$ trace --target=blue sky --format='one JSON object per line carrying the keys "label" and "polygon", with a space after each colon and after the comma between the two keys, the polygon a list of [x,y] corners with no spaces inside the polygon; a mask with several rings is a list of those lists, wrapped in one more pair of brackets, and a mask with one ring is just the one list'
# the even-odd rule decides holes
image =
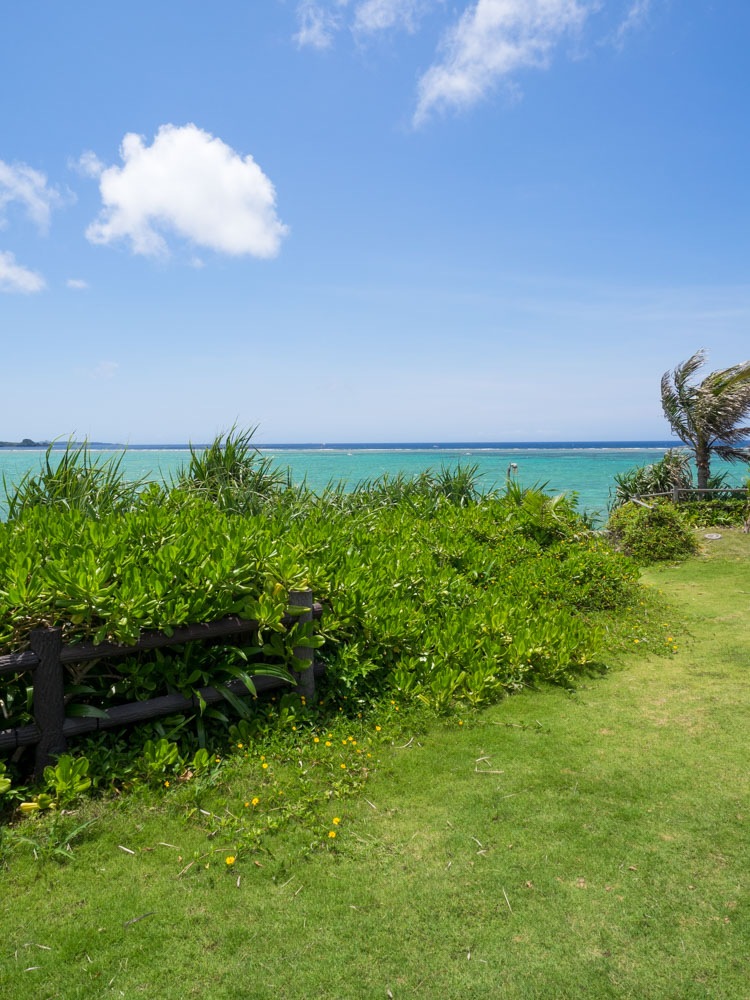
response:
{"label": "blue sky", "polygon": [[88,433],[93,439],[141,442],[205,440],[234,422],[257,425],[266,441],[658,439],[668,435],[658,402],[659,376],[701,346],[709,349],[712,368],[736,363],[750,355],[747,39],[750,33],[750,5],[736,0],[456,0],[280,0],[107,4],[42,2],[6,5],[0,37],[0,417],[0,439]]}

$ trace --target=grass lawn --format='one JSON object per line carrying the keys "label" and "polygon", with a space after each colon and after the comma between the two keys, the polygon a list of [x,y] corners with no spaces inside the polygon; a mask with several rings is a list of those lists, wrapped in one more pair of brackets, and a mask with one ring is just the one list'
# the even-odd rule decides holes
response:
{"label": "grass lawn", "polygon": [[17,855],[2,876],[0,990],[1,998],[249,998],[409,998],[618,998],[680,1000],[750,998],[750,906],[748,902],[748,669],[750,665],[750,536],[720,528],[723,538],[683,565],[648,570],[644,578],[673,604],[675,652],[654,652],[646,639],[609,674],[584,681],[573,695],[558,689],[527,691],[490,709],[433,726],[406,746],[382,750],[379,767],[358,796],[334,803],[341,821],[324,849],[303,852],[303,829],[286,829],[269,842],[270,851],[226,866],[222,849],[178,877],[192,851],[221,845],[154,798],[148,808],[135,798],[118,808],[92,801],[80,813],[100,819],[64,864]]}

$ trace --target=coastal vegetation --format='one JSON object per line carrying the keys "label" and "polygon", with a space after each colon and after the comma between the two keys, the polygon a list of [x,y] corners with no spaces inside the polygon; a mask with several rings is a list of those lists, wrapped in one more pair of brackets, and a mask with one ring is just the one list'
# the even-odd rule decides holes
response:
{"label": "coastal vegetation", "polygon": [[[609,532],[630,554],[648,562],[660,558],[678,558],[692,551],[689,528],[715,526],[746,525],[750,516],[750,494],[727,486],[727,473],[710,475],[707,481],[710,494],[700,494],[693,490],[692,466],[689,454],[670,449],[656,462],[634,467],[624,473],[616,474],[610,494],[610,516],[607,526]],[[678,504],[673,503],[672,491],[676,486],[680,492]],[[750,492],[750,475],[746,481]]]}
{"label": "coastal vegetation", "polygon": [[663,411],[675,434],[692,450],[696,464],[698,489],[708,489],[711,457],[713,453],[729,462],[750,462],[750,452],[746,443],[750,437],[750,426],[744,426],[743,421],[750,417],[750,361],[710,373],[697,383],[694,378],[706,362],[706,351],[699,350],[687,360],[663,375],[661,383],[661,398]]}
{"label": "coastal vegetation", "polygon": [[123,513],[133,508],[145,482],[126,478],[122,468],[124,453],[106,459],[93,455],[88,442],[75,443],[69,439],[61,450],[50,444],[45,451],[39,471],[28,470],[17,483],[11,483],[3,476],[8,521],[19,521],[28,510],[36,507],[55,508],[61,511],[79,511],[90,517],[98,517],[105,513]]}
{"label": "coastal vegetation", "polygon": [[[119,468],[98,463],[77,446],[8,493],[9,519],[0,526],[0,652],[23,649],[34,626],[59,625],[67,642],[133,641],[144,628],[168,628],[234,613],[259,620],[260,632],[250,643],[195,644],[70,667],[66,690],[68,716],[102,714],[114,705],[173,692],[186,694],[269,670],[281,676],[294,667],[294,638],[281,625],[291,590],[310,587],[325,609],[313,641],[327,677],[311,703],[291,689],[269,696],[238,698],[153,722],[78,739],[33,785],[29,752],[17,751],[0,765],[0,859],[8,891],[32,897],[54,885],[60,919],[41,923],[44,906],[30,908],[11,943],[18,954],[32,941],[53,953],[4,972],[13,996],[35,996],[53,980],[72,996],[86,996],[94,976],[111,981],[118,948],[133,962],[120,985],[158,981],[165,999],[184,989],[178,975],[142,963],[123,934],[152,919],[148,953],[173,948],[176,961],[194,964],[191,941],[209,948],[223,968],[235,968],[233,932],[211,945],[214,925],[231,927],[237,917],[279,921],[282,907],[297,907],[328,955],[336,951],[325,922],[354,921],[342,937],[355,965],[367,939],[379,954],[394,943],[377,930],[383,878],[396,902],[395,935],[406,942],[414,913],[447,913],[430,927],[438,961],[435,988],[444,994],[475,989],[449,956],[461,946],[464,961],[499,965],[509,996],[542,996],[529,977],[527,943],[535,955],[532,974],[566,992],[579,946],[598,949],[596,962],[587,964],[582,996],[660,995],[655,984],[678,936],[695,950],[686,976],[715,975],[720,964],[697,931],[670,918],[682,894],[680,862],[666,841],[655,851],[650,841],[665,786],[678,792],[691,756],[678,726],[675,746],[645,738],[643,697],[656,698],[691,667],[676,668],[695,622],[664,602],[669,575],[640,578],[640,566],[659,559],[672,565],[697,549],[682,506],[620,504],[604,534],[577,510],[576,499],[510,483],[503,490],[482,492],[475,467],[467,466],[362,482],[353,490],[334,484],[319,493],[292,484],[254,450],[250,435],[235,431],[205,451],[197,451],[170,484],[126,483]],[[663,956],[606,964],[630,939],[657,882]],[[741,851],[727,812],[719,831],[731,873],[690,872],[691,884],[705,886],[696,920],[716,893],[735,903],[732,875]],[[300,979],[284,974],[287,950],[264,943],[265,995],[307,996],[317,988],[308,967]],[[4,728],[32,721],[29,678],[21,673],[2,687]],[[424,992],[424,949],[399,946],[398,986]],[[700,820],[681,800],[668,817],[695,851],[706,841]],[[537,947],[556,923],[578,926],[571,942]],[[81,892],[88,901],[80,939],[68,923]],[[212,900],[208,925],[185,915],[209,891]],[[319,995],[353,996],[373,975],[362,970],[356,982]],[[602,734],[621,732],[622,749],[603,759]],[[217,970],[212,995],[233,995]],[[710,930],[721,936],[739,933],[730,920]],[[742,571],[725,561],[712,563],[714,573]],[[732,751],[721,758],[725,774],[738,766]],[[493,944],[481,929],[489,920],[501,938]],[[385,959],[390,991],[397,967]],[[459,876],[466,900],[455,904]]]}
{"label": "coastal vegetation", "polygon": [[139,766],[144,776],[130,794],[104,800],[85,793],[66,808],[19,825],[28,842],[13,851],[0,900],[5,946],[0,992],[21,1000],[58,995],[74,1000],[112,991],[171,999],[192,995],[228,1000],[247,987],[255,997],[320,998],[487,996],[488,982],[510,1000],[575,996],[591,1000],[743,997],[747,979],[748,909],[746,901],[748,777],[746,769],[748,600],[744,595],[750,537],[727,531],[696,558],[647,570],[630,618],[618,615],[602,652],[613,666],[605,677],[580,677],[575,692],[559,685],[533,685],[477,713],[467,707],[437,719],[403,698],[333,700],[325,729],[292,712],[267,717],[262,739],[186,765],[169,764],[154,747]]}
{"label": "coastal vegetation", "polygon": [[[689,491],[693,486],[693,478],[691,458],[688,452],[669,449],[661,458],[655,462],[633,467],[622,473],[615,473],[613,486],[610,491],[610,505],[613,509],[633,499],[645,495],[661,493],[671,493],[674,487]],[[718,490],[727,485],[727,473],[721,473],[710,476],[707,482],[709,489]]]}
{"label": "coastal vegetation", "polygon": [[[349,492],[333,486],[318,496],[279,480],[247,445],[229,435],[236,446],[231,464],[215,449],[196,456],[174,484],[125,488],[116,469],[91,464],[85,451],[70,452],[62,467],[26,479],[9,499],[10,519],[0,527],[0,653],[23,649],[34,626],[59,625],[66,641],[133,642],[142,629],[162,629],[237,614],[260,621],[260,630],[252,647],[190,646],[164,653],[142,653],[115,667],[104,659],[69,673],[68,714],[94,714],[128,701],[178,691],[187,695],[209,682],[223,684],[265,663],[280,669],[291,665],[291,643],[281,626],[290,590],[310,587],[325,607],[318,657],[326,666],[328,696],[369,697],[385,691],[441,711],[460,703],[479,705],[541,680],[570,684],[576,673],[598,659],[605,635],[593,618],[633,602],[637,589],[635,566],[594,533],[571,499],[513,485],[501,493],[480,494],[470,467],[368,482]],[[228,726],[253,714],[250,707],[228,698],[223,710],[208,709],[178,726],[184,749],[225,738]],[[7,727],[31,722],[28,680],[21,674],[4,688],[3,707]],[[156,727],[138,728],[138,737],[164,734]]]}
{"label": "coastal vegetation", "polygon": [[679,509],[669,503],[645,506],[628,503],[619,507],[612,513],[607,526],[609,535],[624,551],[642,566],[661,560],[678,560],[696,552],[697,543],[694,535],[689,529]]}

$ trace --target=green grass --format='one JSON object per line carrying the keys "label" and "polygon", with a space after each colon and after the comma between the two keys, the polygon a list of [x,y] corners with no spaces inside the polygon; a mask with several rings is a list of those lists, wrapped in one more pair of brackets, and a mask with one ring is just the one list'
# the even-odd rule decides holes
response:
{"label": "green grass", "polygon": [[[242,855],[231,869],[224,860],[232,841],[221,830],[210,840],[200,821],[181,818],[177,796],[134,795],[116,807],[101,801],[86,804],[70,822],[99,817],[75,844],[70,863],[34,862],[28,853],[14,856],[2,878],[0,996],[19,998],[149,997],[276,998],[442,998],[697,1000],[750,998],[748,873],[748,649],[750,645],[750,537],[719,528],[724,537],[684,564],[649,569],[644,579],[676,608],[606,676],[584,681],[573,695],[554,688],[523,692],[490,709],[414,732],[385,719],[382,733],[361,733],[378,765],[361,793],[322,804],[316,824],[292,823],[266,842],[266,852]],[[239,798],[254,791],[257,772],[252,762],[237,768],[224,795]],[[217,850],[179,875],[194,853]],[[279,782],[292,782],[293,764],[279,766]],[[335,839],[326,838],[333,815],[341,818]],[[331,776],[321,771],[322,790]]]}

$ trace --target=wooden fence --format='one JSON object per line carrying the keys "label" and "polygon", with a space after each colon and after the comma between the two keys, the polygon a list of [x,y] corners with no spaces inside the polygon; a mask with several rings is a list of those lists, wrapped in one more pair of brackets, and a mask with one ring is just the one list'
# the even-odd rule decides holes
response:
{"label": "wooden fence", "polygon": [[[34,725],[0,731],[0,752],[36,744],[35,774],[40,778],[44,768],[56,756],[66,751],[68,738],[99,730],[106,730],[175,713],[196,710],[200,705],[198,694],[186,698],[178,693],[113,707],[107,710],[106,717],[65,718],[64,670],[66,665],[96,659],[128,656],[139,651],[258,631],[259,621],[230,616],[213,622],[174,628],[169,636],[165,631],[144,631],[133,645],[122,645],[110,643],[63,645],[61,628],[40,628],[30,632],[30,650],[0,656],[0,676],[27,671],[32,671]],[[309,666],[294,674],[298,693],[311,699],[315,691],[315,679],[324,671],[316,667],[313,649],[301,645],[294,648],[294,656],[309,661]],[[289,596],[290,605],[305,610],[283,616],[283,625],[289,626],[297,622],[305,623],[321,617],[322,606],[314,603],[311,591],[292,591]],[[262,676],[252,677],[256,690],[262,692],[284,686],[284,680]],[[208,705],[223,700],[223,694],[214,687],[200,688],[200,696]],[[232,693],[242,696],[250,693],[242,681],[234,680],[225,685]]]}
{"label": "wooden fence", "polygon": [[660,497],[671,497],[675,504],[679,503],[685,494],[706,494],[717,493],[721,494],[734,493],[740,493],[750,497],[750,491],[747,487],[735,488],[705,488],[683,487],[675,485],[670,491],[641,494],[634,494],[633,499],[637,501]]}

